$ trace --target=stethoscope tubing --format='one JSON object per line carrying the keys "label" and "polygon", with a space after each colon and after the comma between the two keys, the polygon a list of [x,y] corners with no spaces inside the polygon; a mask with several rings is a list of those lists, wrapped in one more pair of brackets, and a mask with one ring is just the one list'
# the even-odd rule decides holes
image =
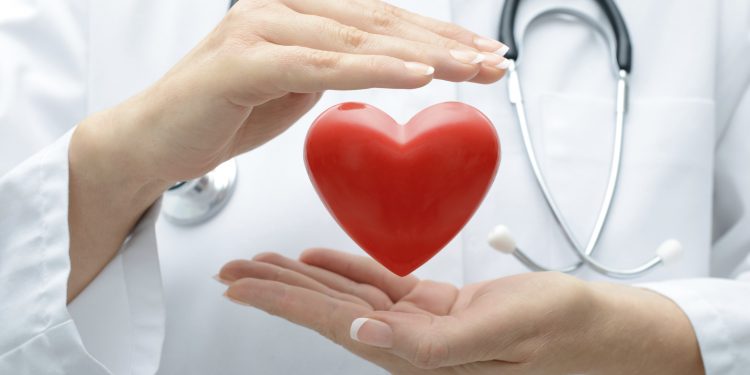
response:
{"label": "stethoscope tubing", "polygon": [[[617,63],[618,69],[630,73],[632,68],[632,44],[629,32],[625,21],[619,9],[613,0],[595,0],[600,7],[607,18],[612,30],[615,40],[615,59]],[[516,28],[516,18],[519,5],[521,0],[506,0],[503,7],[500,19],[499,30],[499,40],[509,47],[509,51],[504,55],[509,59],[518,61],[520,53],[519,43],[516,38],[515,32]]]}
{"label": "stethoscope tubing", "polygon": [[[614,141],[606,190],[594,227],[585,248],[579,243],[556,203],[540,167],[530,135],[518,69],[517,60],[520,56],[519,49],[520,43],[515,38],[515,20],[520,0],[507,0],[503,8],[500,26],[500,40],[511,48],[506,56],[510,61],[508,72],[508,91],[509,99],[514,108],[528,160],[538,186],[554,218],[561,229],[565,238],[579,259],[576,263],[555,269],[544,266],[538,263],[516,245],[512,239],[508,239],[512,244],[511,254],[533,271],[555,271],[573,273],[585,265],[597,272],[613,278],[631,278],[639,276],[664,263],[666,256],[661,256],[658,252],[667,249],[664,254],[672,254],[679,250],[680,245],[674,241],[668,241],[660,246],[656,256],[636,267],[628,269],[620,269],[607,266],[592,257],[608,219],[614,197],[618,186],[622,159],[624,127],[628,110],[628,78],[632,63],[632,46],[627,28],[621,14],[612,0],[596,0],[606,15],[612,27],[615,53],[614,59],[617,66],[617,82]],[[592,18],[580,12],[562,8],[545,11],[537,15],[530,23],[545,16],[557,14],[575,17],[588,24],[601,33],[606,33]],[[490,237],[490,243],[495,241]]]}

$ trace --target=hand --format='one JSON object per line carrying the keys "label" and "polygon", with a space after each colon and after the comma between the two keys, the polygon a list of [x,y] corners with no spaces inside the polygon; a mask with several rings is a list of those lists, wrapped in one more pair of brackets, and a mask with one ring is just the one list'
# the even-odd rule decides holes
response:
{"label": "hand", "polygon": [[416,88],[427,84],[434,77],[454,81],[494,82],[502,77],[504,71],[496,66],[505,60],[495,52],[504,47],[501,43],[486,39],[457,26],[410,13],[377,0],[346,1],[270,0],[245,0],[238,3],[212,33],[155,85],[130,101],[83,124],[82,132],[92,123],[106,123],[107,132],[100,129],[95,135],[110,140],[109,146],[138,168],[143,179],[173,182],[198,177],[229,158],[259,146],[282,132],[313,106],[323,91],[331,89],[344,90],[374,88]]}
{"label": "hand", "polygon": [[229,285],[226,296],[236,302],[252,306],[314,330],[358,355],[396,374],[703,374],[699,351],[690,323],[678,307],[662,296],[632,287],[589,283],[559,273],[529,273],[471,285],[459,289],[447,284],[419,280],[413,276],[398,278],[370,259],[327,250],[312,250],[304,253],[299,262],[274,254],[261,254],[251,261],[241,260],[230,262],[222,268],[217,278]]}
{"label": "hand", "polygon": [[257,147],[281,133],[311,108],[326,89],[344,90],[374,88],[418,88],[436,78],[454,81],[495,82],[503,76],[502,44],[478,36],[460,27],[411,13],[376,0],[243,0],[237,4],[210,34],[157,83],[124,103],[85,119],[76,130],[70,143],[70,195],[71,275],[69,281],[69,300],[79,293],[107,263],[139,217],[171,183],[201,176],[229,158]]}

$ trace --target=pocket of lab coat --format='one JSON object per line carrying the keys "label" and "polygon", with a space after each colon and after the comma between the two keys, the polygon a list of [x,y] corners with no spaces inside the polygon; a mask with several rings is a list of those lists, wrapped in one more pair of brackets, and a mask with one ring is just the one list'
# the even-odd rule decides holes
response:
{"label": "pocket of lab coat", "polygon": [[[600,243],[599,258],[621,267],[636,266],[652,256],[655,248],[667,238],[676,238],[682,242],[689,257],[677,266],[659,270],[652,278],[707,274],[710,245],[711,213],[715,128],[714,105],[712,100],[677,98],[635,98],[631,100],[624,128],[623,151],[620,178],[608,222]],[[555,199],[580,242],[586,243],[593,227],[605,193],[614,143],[615,116],[613,99],[591,97],[548,94],[542,97],[541,127],[535,138],[543,171]]]}

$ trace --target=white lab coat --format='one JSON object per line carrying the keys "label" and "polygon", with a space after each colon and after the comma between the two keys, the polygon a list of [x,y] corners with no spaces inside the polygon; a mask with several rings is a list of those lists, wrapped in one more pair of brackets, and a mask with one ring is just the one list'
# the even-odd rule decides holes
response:
{"label": "white lab coat", "polygon": [[[0,365],[0,374],[378,374],[384,372],[313,333],[258,311],[230,303],[221,297],[224,287],[210,279],[226,261],[272,250],[294,257],[304,248],[320,246],[362,253],[328,215],[307,178],[302,159],[303,138],[312,119],[325,108],[341,101],[364,100],[404,121],[424,106],[455,99],[477,106],[495,122],[503,147],[503,159],[495,184],[472,221],[450,245],[416,273],[421,276],[462,284],[526,271],[515,259],[493,252],[484,241],[489,230],[498,223],[508,224],[525,250],[547,265],[562,265],[574,260],[534,184],[503,82],[487,86],[436,82],[416,91],[329,92],[315,109],[285,134],[239,159],[240,173],[236,193],[227,208],[206,225],[184,228],[159,220],[157,206],[139,224],[118,255],[76,301],[66,307],[65,292],[68,271],[67,184],[67,150],[69,129],[91,112],[115,105],[157,79],[222,18],[227,5],[225,0],[97,1],[72,0],[1,0],[0,5]],[[628,268],[650,257],[660,241],[675,237],[686,246],[682,259],[634,281],[674,299],[694,324],[708,374],[746,374],[750,361],[750,63],[750,2],[743,0],[619,0],[633,39],[634,55],[630,112],[626,130],[622,180],[597,256],[605,263]],[[527,34],[520,67],[534,140],[554,195],[582,243],[590,233],[605,186],[613,130],[614,80],[605,44],[580,24],[552,21],[531,29]],[[400,0],[393,3],[426,15],[456,22],[488,36],[496,35],[501,0]],[[603,19],[591,0],[528,0],[522,5],[518,25],[549,6],[566,4]],[[593,281],[605,278],[584,270],[576,275]]]}

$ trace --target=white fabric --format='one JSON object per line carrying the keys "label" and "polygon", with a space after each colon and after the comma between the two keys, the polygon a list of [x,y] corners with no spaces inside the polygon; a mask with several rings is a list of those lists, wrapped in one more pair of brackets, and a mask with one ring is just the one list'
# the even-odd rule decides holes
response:
{"label": "white fabric", "polygon": [[83,370],[91,374],[107,374],[106,370],[87,354],[66,308],[66,288],[69,269],[67,218],[67,141],[66,136],[33,158],[27,161],[0,179],[0,189],[5,197],[3,201],[3,214],[0,219],[0,299],[4,302],[0,311],[0,367],[0,373],[16,374],[67,373]]}
{"label": "white fabric", "polygon": [[158,257],[153,248],[156,240],[155,231],[155,222],[160,210],[158,202],[140,221],[118,254],[86,289],[73,301],[69,304],[68,308],[77,325],[84,344],[92,356],[105,364],[113,374],[154,374],[159,367],[165,328],[164,318],[165,314]]}
{"label": "white fabric", "polygon": [[19,374],[108,374],[112,373],[153,374],[158,367],[164,331],[164,311],[160,288],[160,275],[156,253],[152,251],[155,240],[154,224],[159,211],[157,203],[144,217],[132,232],[132,237],[123,247],[121,251],[89,287],[70,305],[66,307],[67,279],[69,274],[67,209],[68,203],[68,174],[67,155],[70,132],[0,178],[0,189],[3,195],[3,214],[0,218],[0,297],[4,304],[0,309],[0,322],[12,322],[0,325],[0,374]]}
{"label": "white fabric", "polygon": [[[286,373],[379,374],[384,372],[304,329],[220,298],[224,287],[210,279],[226,261],[270,250],[294,256],[306,247],[323,246],[361,253],[330,217],[309,183],[300,154],[308,124],[323,109],[340,101],[359,100],[378,106],[403,122],[419,109],[439,101],[460,100],[478,107],[494,121],[502,140],[503,158],[498,177],[480,210],[459,237],[417,274],[459,284],[527,271],[513,259],[491,250],[485,239],[495,224],[506,224],[524,249],[544,264],[563,265],[573,259],[533,183],[503,82],[487,86],[437,82],[415,91],[372,90],[350,93],[331,92],[297,125],[269,144],[239,158],[240,172],[237,190],[228,207],[209,223],[186,229],[163,222],[157,223],[158,257],[153,222],[156,210],[141,224],[121,253],[68,309],[64,306],[67,271],[67,167],[64,138],[3,177],[0,183],[0,295],[2,302],[0,322],[0,373],[105,373],[124,374]],[[686,248],[681,260],[633,281],[665,295],[682,307],[696,330],[708,374],[742,375],[750,365],[750,175],[747,171],[750,112],[750,3],[744,0],[701,1],[697,0],[619,1],[635,45],[630,112],[626,129],[622,182],[597,257],[608,264],[627,267],[649,258],[664,239],[677,238]],[[4,0],[0,5],[0,173],[4,174],[91,112],[114,105],[153,82],[217,23],[226,9],[226,1],[182,0],[109,2]],[[587,238],[605,185],[610,149],[614,86],[606,48],[589,30],[577,24],[550,21],[528,31],[520,67],[534,139],[555,197],[579,237]],[[495,35],[501,0],[401,0],[393,2],[422,14],[453,21],[489,36]],[[526,0],[520,10],[519,25],[547,7],[563,4],[558,0]],[[592,0],[567,0],[565,4],[603,19]],[[577,274],[592,281],[606,279],[587,270]],[[48,262],[42,262],[28,254],[48,254]]]}
{"label": "white fabric", "polygon": [[712,274],[733,277],[738,281],[722,279],[698,279],[667,281],[642,285],[672,298],[685,312],[693,323],[704,357],[704,364],[709,374],[743,374],[750,368],[750,258],[747,254],[750,247],[750,175],[748,167],[750,156],[750,92],[748,89],[733,116],[729,117],[731,124],[717,144],[714,231],[714,256],[711,260]]}

